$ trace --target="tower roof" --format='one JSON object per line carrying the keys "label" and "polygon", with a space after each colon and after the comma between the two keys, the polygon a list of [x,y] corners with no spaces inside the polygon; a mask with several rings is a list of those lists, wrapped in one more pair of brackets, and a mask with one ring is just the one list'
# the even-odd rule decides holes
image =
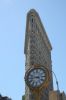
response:
{"label": "tower roof", "polygon": [[34,15],[36,19],[37,18],[40,26],[43,32],[42,31],[42,36],[45,43],[49,50],[50,52],[52,49],[52,47],[48,37],[42,23],[38,13],[37,13],[35,9],[31,9],[27,14],[26,27],[26,31],[25,35],[26,33],[25,40],[25,46],[24,51],[25,55],[26,53],[28,42],[29,35],[27,34],[29,34],[29,30],[28,29],[29,25],[28,22],[29,24],[29,19],[31,15]]}

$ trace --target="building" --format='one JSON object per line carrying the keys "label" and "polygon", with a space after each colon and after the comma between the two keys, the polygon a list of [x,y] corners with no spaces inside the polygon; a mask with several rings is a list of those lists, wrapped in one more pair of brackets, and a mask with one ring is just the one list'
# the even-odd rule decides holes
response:
{"label": "building", "polygon": [[[53,98],[54,94],[56,96],[56,94],[54,93],[58,93],[56,92],[54,92],[53,87],[53,81],[52,70],[52,66],[51,53],[52,47],[46,32],[44,27],[43,26],[43,25],[39,16],[37,12],[33,9],[32,9],[27,13],[26,28],[25,42],[25,46],[24,51],[26,60],[25,65],[25,72],[26,72],[30,69],[31,69],[33,65],[40,65],[48,69],[50,73],[50,81],[48,86],[43,88],[42,87],[40,98],[39,100],[61,100],[59,99],[55,99]],[[28,88],[30,88],[27,84],[25,87],[25,100],[35,100],[35,96],[33,92],[34,91],[32,91]],[[38,94],[37,98],[39,96]],[[37,85],[37,82],[36,83]]]}
{"label": "building", "polygon": [[[45,30],[43,26],[39,16],[37,12],[33,9],[29,11],[27,15],[27,20],[26,29],[25,44],[25,48],[24,52],[26,57],[26,71],[29,69],[30,65],[34,64],[38,64],[48,67],[48,69],[52,71],[52,67],[51,54],[52,47],[49,40]],[[49,87],[41,91],[45,92],[44,93],[42,97],[41,95],[42,100],[44,100],[45,97],[45,100],[48,100],[49,95],[48,97],[49,90],[53,90],[53,86],[52,73],[51,74],[51,81]],[[28,87],[26,85],[26,95],[27,99],[25,100],[30,100],[31,96],[33,99],[33,97],[30,92]]]}

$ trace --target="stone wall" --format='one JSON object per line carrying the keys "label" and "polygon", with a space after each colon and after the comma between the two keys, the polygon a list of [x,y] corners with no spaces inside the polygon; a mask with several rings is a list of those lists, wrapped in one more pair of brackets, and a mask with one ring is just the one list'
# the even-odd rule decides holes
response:
{"label": "stone wall", "polygon": [[[29,13],[28,20],[29,18],[28,23],[27,29],[26,33],[27,31],[26,35],[27,39],[26,37],[26,44],[25,42],[26,51],[25,49],[26,53],[26,60],[25,65],[26,65],[25,69],[26,71],[31,67],[33,67],[30,65],[34,64],[38,64],[43,66],[48,67],[49,70],[52,70],[52,66],[51,55],[51,48],[50,50],[51,47],[49,42],[47,41],[49,41],[46,35],[45,29],[43,32],[41,25],[41,24],[38,17],[34,14],[36,13],[34,12],[30,14]],[[52,74],[51,72],[51,79],[49,87],[44,90],[43,88],[43,92],[44,94],[42,95],[41,96],[41,100],[48,100],[48,95],[50,88],[52,91],[53,87]],[[34,100],[33,97],[34,96],[30,94],[32,93],[30,92],[28,87],[26,86],[25,92],[26,96],[26,99],[24,100]],[[46,96],[44,95],[45,94],[46,94]]]}

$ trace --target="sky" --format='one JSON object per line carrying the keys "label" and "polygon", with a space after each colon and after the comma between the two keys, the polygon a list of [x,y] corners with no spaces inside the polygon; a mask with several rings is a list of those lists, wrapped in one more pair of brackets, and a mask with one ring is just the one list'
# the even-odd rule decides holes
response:
{"label": "sky", "polygon": [[[22,98],[22,96],[25,92],[25,84],[24,80],[25,70],[25,61],[24,48],[25,38],[26,20],[26,16],[28,11],[33,8],[34,9],[38,12],[42,22],[44,26],[51,43],[53,48],[52,51],[52,68],[55,73],[59,84],[59,88],[61,92],[64,91],[66,92],[66,55],[66,0],[0,0],[0,94],[4,95],[2,96],[7,96],[11,98],[13,99],[11,100],[21,100]],[[53,75],[54,83],[54,88],[56,91],[57,87],[56,85],[56,81]]]}

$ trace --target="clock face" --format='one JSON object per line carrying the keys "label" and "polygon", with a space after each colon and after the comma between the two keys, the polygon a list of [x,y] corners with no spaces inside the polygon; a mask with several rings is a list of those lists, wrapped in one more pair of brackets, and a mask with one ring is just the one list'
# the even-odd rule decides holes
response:
{"label": "clock face", "polygon": [[38,87],[43,84],[46,78],[46,73],[44,69],[40,68],[34,68],[30,71],[29,72],[27,79],[28,84],[32,87]]}

